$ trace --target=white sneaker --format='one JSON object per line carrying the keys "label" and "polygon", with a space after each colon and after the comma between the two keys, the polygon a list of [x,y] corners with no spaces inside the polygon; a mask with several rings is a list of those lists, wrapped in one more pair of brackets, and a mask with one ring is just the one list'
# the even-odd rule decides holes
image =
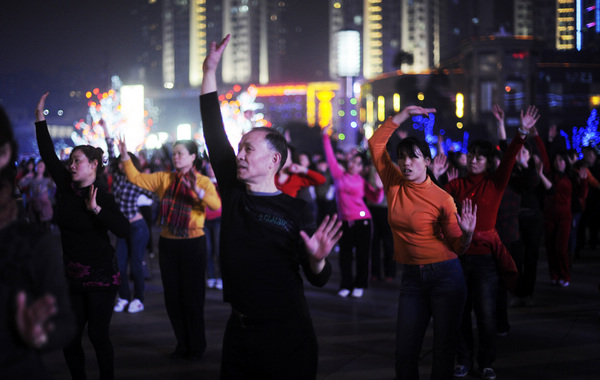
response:
{"label": "white sneaker", "polygon": [[353,288],[351,296],[354,298],[361,298],[363,296],[364,290],[361,288]]}
{"label": "white sneaker", "polygon": [[216,279],[212,278],[208,278],[210,279],[207,279],[207,286],[210,290],[211,289],[215,288],[216,283]]}
{"label": "white sneaker", "polygon": [[340,297],[344,298],[348,297],[349,293],[350,295],[350,290],[348,289],[342,289],[337,293]]}
{"label": "white sneaker", "polygon": [[219,290],[222,290],[223,288],[223,284],[222,279],[218,278],[217,280],[216,278],[215,288]]}
{"label": "white sneaker", "polygon": [[134,299],[129,305],[128,310],[129,313],[135,313],[140,312],[144,310],[144,306],[142,302],[138,299]]}
{"label": "white sneaker", "polygon": [[125,299],[117,298],[117,300],[116,305],[115,305],[113,310],[116,312],[123,312],[129,303],[130,302]]}

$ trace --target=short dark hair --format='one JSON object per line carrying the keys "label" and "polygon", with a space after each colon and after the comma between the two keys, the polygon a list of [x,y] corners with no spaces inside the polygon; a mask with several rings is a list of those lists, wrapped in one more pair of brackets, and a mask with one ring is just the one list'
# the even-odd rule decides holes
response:
{"label": "short dark hair", "polygon": [[73,149],[70,155],[71,156],[77,151],[79,150],[86,156],[89,161],[97,160],[96,176],[100,176],[104,171],[104,165],[103,158],[104,152],[101,148],[88,145],[80,145],[73,148]]}
{"label": "short dark hair", "polygon": [[281,155],[281,159],[278,170],[281,169],[287,160],[288,152],[289,147],[287,141],[283,135],[277,131],[271,128],[265,127],[258,127],[251,130],[250,132],[259,131],[265,132],[265,139],[273,150],[277,151]]}
{"label": "short dark hair", "polygon": [[469,144],[468,149],[468,153],[473,154],[476,156],[482,156],[486,158],[488,166],[491,169],[496,150],[492,142],[482,139],[478,139]]}
{"label": "short dark hair", "polygon": [[402,152],[403,153],[412,158],[416,158],[415,152],[415,148],[418,148],[421,152],[424,158],[432,159],[431,155],[431,151],[428,144],[424,141],[418,139],[414,137],[408,137],[400,141],[397,147],[396,152],[398,158]]}

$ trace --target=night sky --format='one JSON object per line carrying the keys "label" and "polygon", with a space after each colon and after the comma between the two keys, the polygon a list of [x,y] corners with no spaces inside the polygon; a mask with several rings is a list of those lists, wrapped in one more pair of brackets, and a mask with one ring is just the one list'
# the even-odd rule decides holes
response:
{"label": "night sky", "polygon": [[[96,71],[126,76],[127,72],[136,65],[136,58],[144,47],[137,39],[141,28],[141,16],[132,10],[148,0],[12,0],[3,3],[0,13],[0,26],[2,61],[0,68],[0,76],[4,76],[27,72],[42,73],[53,75],[58,70],[79,70]],[[294,77],[311,76],[321,68],[314,68],[319,65],[326,69],[327,49],[327,2],[319,0],[289,1],[289,12],[286,18],[290,23],[289,27],[290,33],[289,54],[298,59],[289,59],[298,65],[290,69]],[[322,63],[312,64],[316,59]]]}
{"label": "night sky", "polygon": [[[32,132],[33,110],[41,94],[47,91],[52,92],[46,103],[49,108],[64,108],[67,112],[60,120],[48,120],[65,126],[85,116],[87,106],[80,99],[70,99],[68,93],[71,89],[85,92],[97,87],[103,90],[110,89],[110,77],[117,74],[125,84],[138,65],[136,60],[148,46],[139,41],[142,24],[142,15],[135,11],[145,4],[146,0],[12,0],[3,2],[0,11],[0,47],[2,54],[0,65],[0,103],[7,111],[23,148],[31,150],[34,143]],[[288,30],[287,56],[284,60],[288,74],[287,82],[302,81],[328,80],[327,66],[328,54],[327,0],[288,0],[288,12],[283,16]]]}

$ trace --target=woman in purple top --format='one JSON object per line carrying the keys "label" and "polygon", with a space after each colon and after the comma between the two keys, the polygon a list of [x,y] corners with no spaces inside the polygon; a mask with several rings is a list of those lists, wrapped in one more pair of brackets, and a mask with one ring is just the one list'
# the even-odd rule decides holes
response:
{"label": "woman in purple top", "polygon": [[[350,295],[355,298],[362,297],[364,290],[368,286],[369,258],[372,232],[370,211],[364,201],[365,197],[372,202],[380,203],[384,195],[382,186],[375,188],[361,175],[366,159],[359,153],[353,154],[349,159],[345,168],[340,167],[333,150],[327,129],[324,129],[322,136],[325,156],[335,185],[337,206],[339,218],[343,221],[343,234],[339,244],[340,250],[339,262],[341,274],[341,283],[338,295],[345,298]],[[356,275],[352,276],[353,248],[356,253]]]}

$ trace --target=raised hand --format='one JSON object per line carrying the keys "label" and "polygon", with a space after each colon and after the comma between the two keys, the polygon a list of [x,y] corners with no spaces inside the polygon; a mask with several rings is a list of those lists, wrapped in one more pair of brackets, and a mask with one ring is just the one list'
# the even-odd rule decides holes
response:
{"label": "raised hand", "polygon": [[521,117],[520,115],[521,123],[521,128],[528,133],[535,125],[540,117],[539,111],[536,106],[530,105],[525,113],[521,110]]}
{"label": "raised hand", "polygon": [[448,170],[449,166],[449,164],[447,160],[447,156],[443,154],[438,154],[434,157],[432,167],[432,171],[436,179],[440,177],[442,175]]}
{"label": "raised hand", "polygon": [[211,71],[216,71],[216,70],[221,59],[223,53],[231,38],[229,33],[217,46],[216,42],[212,41],[209,48],[209,52],[204,61],[203,66],[203,70],[205,73]]}
{"label": "raised hand", "polygon": [[192,169],[188,172],[189,174],[189,178],[185,175],[182,177],[183,185],[191,189],[195,192],[199,199],[203,199],[205,194],[205,190],[201,188],[197,185],[197,177],[196,173],[194,169]]}
{"label": "raised hand", "polygon": [[342,236],[342,232],[340,229],[342,225],[342,222],[337,220],[337,215],[334,214],[332,217],[326,216],[313,235],[309,237],[306,232],[300,230],[300,234],[304,242],[307,250],[311,258],[316,261],[323,261],[329,254],[333,247]]}
{"label": "raised hand", "polygon": [[492,108],[492,112],[498,123],[498,136],[500,140],[506,140],[505,118],[505,114],[503,110],[501,109],[499,105],[495,104],[494,104]]}
{"label": "raised hand", "polygon": [[93,210],[98,208],[97,202],[96,201],[97,191],[97,187],[96,187],[92,184],[91,186],[90,184],[89,194],[88,198],[84,199],[88,210],[93,211]]}
{"label": "raised hand", "polygon": [[494,104],[492,108],[492,112],[498,122],[504,124],[504,120],[505,116],[504,112],[500,106],[496,104]]}
{"label": "raised hand", "polygon": [[47,334],[53,330],[54,326],[48,322],[48,319],[57,313],[56,301],[54,297],[50,295],[46,295],[38,299],[27,307],[26,293],[22,291],[17,294],[15,319],[18,332],[25,343],[30,346],[37,349],[41,348],[48,341]]}
{"label": "raised hand", "polygon": [[447,171],[448,182],[449,182],[459,177],[459,173],[458,169],[454,168],[452,168]]}
{"label": "raised hand", "polygon": [[116,140],[120,154],[120,160],[123,162],[129,160],[130,158],[128,153],[124,135],[119,135]]}
{"label": "raised hand", "polygon": [[429,115],[430,113],[434,113],[437,111],[433,108],[425,108],[417,106],[409,106],[404,108],[401,112],[393,116],[392,120],[395,124],[399,125],[410,117],[420,115]]}
{"label": "raised hand", "polygon": [[49,92],[46,92],[46,93],[42,95],[36,107],[35,112],[36,122],[43,121],[45,120],[44,110],[45,106],[45,101],[47,97],[49,94]]}
{"label": "raised hand", "polygon": [[477,205],[473,205],[472,200],[467,198],[462,201],[462,206],[460,215],[456,213],[457,220],[460,228],[463,233],[468,235],[472,235],[474,231],[476,224]]}

